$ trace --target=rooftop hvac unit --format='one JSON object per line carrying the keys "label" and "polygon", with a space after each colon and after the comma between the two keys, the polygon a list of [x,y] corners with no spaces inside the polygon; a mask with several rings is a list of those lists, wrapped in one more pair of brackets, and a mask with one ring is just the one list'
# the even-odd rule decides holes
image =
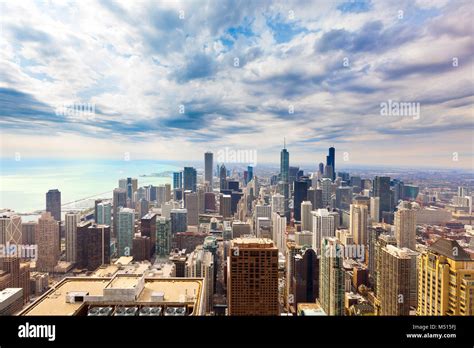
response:
{"label": "rooftop hvac unit", "polygon": [[186,314],[186,308],[184,307],[167,307],[165,311],[165,316],[185,316]]}
{"label": "rooftop hvac unit", "polygon": [[88,311],[88,316],[109,316],[112,314],[113,308],[111,307],[90,307]]}
{"label": "rooftop hvac unit", "polygon": [[138,308],[136,307],[116,307],[116,309],[114,315],[115,316],[136,316],[138,312]]}
{"label": "rooftop hvac unit", "polygon": [[139,315],[142,316],[161,316],[162,310],[162,308],[160,307],[151,307],[145,306],[147,307],[142,307],[139,312]]}

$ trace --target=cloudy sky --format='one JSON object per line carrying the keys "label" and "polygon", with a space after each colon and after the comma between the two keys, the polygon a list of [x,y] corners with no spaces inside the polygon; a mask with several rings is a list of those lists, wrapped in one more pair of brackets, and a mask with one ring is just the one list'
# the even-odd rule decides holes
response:
{"label": "cloudy sky", "polygon": [[[132,159],[197,160],[207,149],[216,152],[225,148],[258,150],[258,162],[276,162],[285,136],[293,164],[320,162],[331,144],[336,147],[338,163],[360,165],[373,164],[473,168],[473,108],[473,1],[283,1],[216,1],[151,1],[1,2],[0,73],[0,99],[1,157],[12,158],[19,152],[23,158],[90,158],[121,159],[127,151]],[[402,116],[381,114],[381,104],[389,101],[419,103],[421,113]],[[94,115],[58,112],[68,105],[93,104]]]}

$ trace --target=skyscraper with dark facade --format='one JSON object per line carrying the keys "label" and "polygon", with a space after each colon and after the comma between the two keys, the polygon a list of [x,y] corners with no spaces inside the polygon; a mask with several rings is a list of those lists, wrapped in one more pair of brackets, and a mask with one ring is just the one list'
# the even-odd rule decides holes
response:
{"label": "skyscraper with dark facade", "polygon": [[59,190],[57,189],[50,189],[46,194],[46,211],[51,213],[52,217],[57,221],[61,222],[61,194]]}
{"label": "skyscraper with dark facade", "polygon": [[305,250],[300,254],[295,255],[294,258],[293,288],[294,300],[295,308],[299,302],[307,302],[314,303],[319,295],[319,260],[314,250],[309,248]]}
{"label": "skyscraper with dark facade", "polygon": [[197,186],[197,173],[195,168],[191,167],[184,167],[183,176],[183,182],[184,190],[191,190],[192,192],[196,192]]}
{"label": "skyscraper with dark facade", "polygon": [[335,149],[334,147],[330,147],[329,150],[329,154],[327,157],[327,161],[326,166],[331,166],[332,171],[331,174],[331,178],[334,182],[336,176],[335,173],[336,173],[335,160]]}
{"label": "skyscraper with dark facade", "polygon": [[220,190],[224,190],[227,189],[227,173],[226,168],[224,164],[222,164],[219,171],[220,186]]}
{"label": "skyscraper with dark facade", "polygon": [[391,212],[391,200],[390,181],[390,177],[381,176],[377,176],[374,178],[373,189],[373,193],[374,197],[380,197],[379,210],[379,216],[382,217],[384,212]]}
{"label": "skyscraper with dark facade", "polygon": [[204,158],[205,156],[205,182],[206,180],[209,184],[211,188],[212,187],[213,175],[213,153],[211,152],[206,152]]}
{"label": "skyscraper with dark facade", "polygon": [[248,166],[247,171],[248,173],[247,182],[250,182],[253,178],[253,166]]}
{"label": "skyscraper with dark facade", "polygon": [[297,221],[301,221],[301,204],[302,202],[307,200],[308,185],[307,181],[299,180],[298,181],[294,181],[294,219]]}
{"label": "skyscraper with dark facade", "polygon": [[289,206],[289,194],[290,196],[289,189],[289,153],[286,148],[286,143],[284,147],[281,151],[280,162],[280,176],[279,189],[280,193],[284,196],[284,209],[285,209],[284,213],[288,221],[290,217]]}
{"label": "skyscraper with dark facade", "polygon": [[173,189],[181,189],[182,187],[182,172],[173,172]]}
{"label": "skyscraper with dark facade", "polygon": [[104,264],[110,263],[110,226],[94,224],[90,221],[82,222],[77,226],[77,263],[79,268],[85,268],[90,271],[94,270]]}

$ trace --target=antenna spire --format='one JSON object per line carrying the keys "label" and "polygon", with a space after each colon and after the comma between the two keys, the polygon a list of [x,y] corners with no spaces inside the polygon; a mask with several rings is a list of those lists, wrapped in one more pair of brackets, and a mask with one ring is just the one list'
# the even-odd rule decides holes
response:
{"label": "antenna spire", "polygon": [[284,137],[284,149],[286,149],[286,137]]}

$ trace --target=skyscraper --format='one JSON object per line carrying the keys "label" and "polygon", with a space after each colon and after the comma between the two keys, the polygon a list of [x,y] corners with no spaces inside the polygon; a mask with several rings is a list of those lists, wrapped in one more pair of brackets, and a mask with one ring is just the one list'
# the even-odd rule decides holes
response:
{"label": "skyscraper", "polygon": [[380,222],[380,198],[378,197],[370,197],[370,215],[373,222]]}
{"label": "skyscraper", "polygon": [[229,315],[279,315],[278,286],[278,250],[274,245],[272,241],[268,239],[252,238],[237,238],[232,241],[227,266],[227,288],[228,310]]}
{"label": "skyscraper", "polygon": [[37,253],[38,257],[36,263],[36,269],[45,272],[52,272],[59,261],[59,223],[52,216],[50,212],[44,212],[38,220],[37,231],[36,230],[35,240],[38,246],[38,251]]}
{"label": "skyscraper", "polygon": [[313,218],[313,239],[312,248],[317,251],[321,251],[321,242],[323,238],[328,237],[335,237],[335,225],[334,216],[329,214],[328,209],[319,209],[312,212]]}
{"label": "skyscraper", "polygon": [[301,227],[302,231],[308,231],[312,232],[312,217],[311,213],[312,209],[312,205],[310,201],[303,201],[301,204]]}
{"label": "skyscraper", "polygon": [[301,203],[306,200],[307,200],[307,195],[308,185],[307,181],[297,180],[298,181],[294,181],[294,219],[297,221],[301,221]]}
{"label": "skyscraper", "polygon": [[286,241],[286,224],[287,226],[286,216],[280,213],[272,213],[273,238],[272,238],[279,251],[283,253],[285,251]]}
{"label": "skyscraper", "polygon": [[332,190],[331,187],[331,179],[327,178],[323,178],[320,184],[322,192],[322,200],[323,208],[324,208],[328,207],[331,203]]}
{"label": "skyscraper", "polygon": [[206,152],[204,158],[205,156],[205,178],[204,178],[209,184],[212,189],[213,183],[213,153],[211,152]]}
{"label": "skyscraper", "polygon": [[382,218],[384,212],[390,212],[391,210],[390,177],[385,177],[377,176],[374,178],[373,191],[373,197],[380,197],[379,210],[379,217]]}
{"label": "skyscraper", "polygon": [[248,166],[247,170],[248,174],[247,182],[249,182],[253,180],[253,168],[254,170],[253,166]]}
{"label": "skyscraper", "polygon": [[97,204],[96,210],[97,210],[96,220],[97,224],[104,224],[110,226],[111,224],[111,219],[112,207],[111,203],[106,203],[102,202],[102,203]]}
{"label": "skyscraper", "polygon": [[328,315],[335,316],[340,316],[344,314],[344,278],[342,244],[334,237],[322,238],[321,247],[320,261],[319,300],[322,308]]}
{"label": "skyscraper", "polygon": [[185,209],[172,209],[170,213],[171,225],[171,232],[172,238],[178,232],[186,232],[187,230],[187,210]]}
{"label": "skyscraper", "polygon": [[134,232],[134,228],[135,210],[128,208],[123,208],[118,211],[117,217],[118,221],[117,222],[117,251],[119,256],[131,256],[132,254],[133,240]]}
{"label": "skyscraper", "polygon": [[224,164],[222,164],[219,171],[220,190],[224,190],[227,189],[227,173],[226,168]]}
{"label": "skyscraper", "polygon": [[183,186],[183,182],[182,172],[173,172],[173,189],[181,189]]}
{"label": "skyscraper", "polygon": [[[94,270],[104,264],[110,264],[110,226],[96,224],[89,221],[83,221],[77,227],[77,263],[79,268],[85,268],[90,271]],[[119,253],[122,257],[124,255]]]}
{"label": "skyscraper", "polygon": [[294,304],[297,308],[297,304],[301,302],[314,303],[318,297],[319,293],[319,260],[314,250],[312,249],[304,249],[301,254],[297,254],[294,256],[295,260],[294,262],[293,283]]}
{"label": "skyscraper", "polygon": [[353,237],[355,244],[360,245],[366,246],[368,239],[368,210],[366,205],[362,204],[350,204],[350,219],[349,230]]}
{"label": "skyscraper", "polygon": [[80,214],[71,212],[65,213],[65,223],[66,245],[66,260],[70,262],[75,263],[77,259],[77,226],[81,219]]}
{"label": "skyscraper", "polygon": [[0,215],[0,245],[5,245],[6,243],[15,244],[22,244],[22,226],[21,217],[15,213],[9,212],[5,212]]}
{"label": "skyscraper", "polygon": [[171,250],[171,219],[164,217],[158,217],[156,221],[156,245],[155,247],[157,257],[167,257]]}
{"label": "skyscraper", "polygon": [[51,213],[52,217],[57,221],[60,222],[61,220],[61,194],[59,190],[57,189],[50,189],[46,194],[46,211]]}
{"label": "skyscraper", "polygon": [[327,161],[326,166],[331,166],[331,170],[330,174],[331,176],[331,180],[333,180],[334,181],[336,177],[335,172],[336,174],[335,159],[335,149],[334,147],[330,147],[329,150],[329,154],[327,157]]}
{"label": "skyscraper", "polygon": [[401,247],[406,247],[412,250],[416,250],[416,217],[415,210],[411,208],[411,204],[408,202],[403,202],[406,204],[400,204],[397,211],[395,213],[395,234],[397,241],[397,246],[403,248]]}
{"label": "skyscraper", "polygon": [[474,289],[474,261],[470,256],[456,241],[441,238],[431,245],[427,250],[422,252],[419,258],[418,297],[417,315],[449,315],[474,316],[474,303],[473,299]]}
{"label": "skyscraper", "polygon": [[183,176],[183,186],[184,190],[191,190],[192,192],[196,192],[197,184],[197,173],[195,168],[191,167],[184,167]]}
{"label": "skyscraper", "polygon": [[288,221],[290,217],[289,204],[290,193],[289,180],[289,153],[286,148],[286,143],[285,143],[280,155],[280,175],[279,190],[281,194],[285,197],[284,200],[284,213]]}
{"label": "skyscraper", "polygon": [[187,210],[187,224],[191,226],[198,226],[199,224],[199,213],[198,198],[198,194],[194,192],[189,192],[185,193],[185,207]]}
{"label": "skyscraper", "polygon": [[126,189],[120,188],[116,188],[113,192],[113,234],[116,238],[117,237],[118,227],[117,228],[118,218],[118,212],[119,212],[121,208],[123,208],[127,206],[127,193]]}

